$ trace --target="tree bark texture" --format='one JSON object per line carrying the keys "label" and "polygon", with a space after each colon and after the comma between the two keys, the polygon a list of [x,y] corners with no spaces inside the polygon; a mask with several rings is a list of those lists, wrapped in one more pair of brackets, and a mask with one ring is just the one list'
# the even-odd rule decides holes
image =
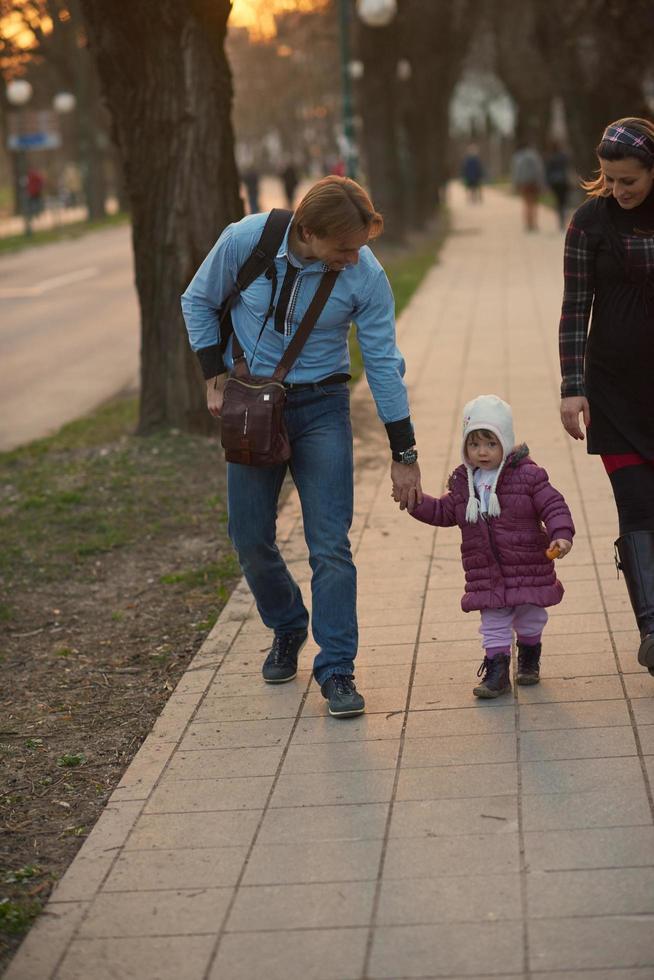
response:
{"label": "tree bark texture", "polygon": [[404,85],[406,89],[404,118],[412,168],[411,226],[420,228],[431,218],[438,207],[441,191],[448,179],[447,164],[449,133],[449,107],[453,91],[460,76],[464,59],[476,26],[475,9],[472,0],[450,0],[446,3],[429,0],[407,0],[400,6],[402,55],[411,64],[411,77]]}
{"label": "tree bark texture", "polygon": [[487,7],[492,25],[495,43],[495,65],[496,71],[514,102],[516,112],[515,133],[518,144],[523,141],[533,144],[542,152],[546,151],[550,131],[552,100],[557,91],[552,66],[537,36],[536,10],[531,0],[522,0],[517,4],[512,0],[489,0]]}
{"label": "tree bark texture", "polygon": [[101,0],[81,0],[90,40],[113,123],[114,135],[124,166],[126,188],[131,211],[136,283],[142,322],[140,432],[147,433],[166,424],[190,431],[213,431],[214,425],[206,409],[204,388],[195,358],[190,351],[180,308],[180,295],[226,224],[243,216],[239,194],[231,118],[232,84],[224,47],[230,0],[115,0],[110,5]]}

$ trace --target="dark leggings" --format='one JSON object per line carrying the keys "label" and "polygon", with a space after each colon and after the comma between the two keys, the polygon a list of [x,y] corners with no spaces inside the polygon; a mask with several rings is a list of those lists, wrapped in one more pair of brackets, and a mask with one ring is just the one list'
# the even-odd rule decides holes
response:
{"label": "dark leggings", "polygon": [[645,460],[641,465],[626,465],[612,470],[609,475],[618,513],[620,534],[641,530],[654,531],[654,464]]}

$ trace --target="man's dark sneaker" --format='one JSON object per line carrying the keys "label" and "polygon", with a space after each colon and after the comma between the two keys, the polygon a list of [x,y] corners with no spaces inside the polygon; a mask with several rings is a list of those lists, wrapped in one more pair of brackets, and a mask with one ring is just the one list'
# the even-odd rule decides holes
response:
{"label": "man's dark sneaker", "polygon": [[478,678],[483,675],[481,683],[473,689],[473,693],[477,698],[490,699],[495,698],[511,690],[510,673],[510,655],[498,654],[491,658],[485,657],[477,673]]}
{"label": "man's dark sneaker", "polygon": [[362,714],[365,710],[365,702],[363,696],[357,692],[353,676],[337,674],[329,677],[321,686],[321,693],[328,702],[328,709],[331,716],[338,717],[348,717]]}
{"label": "man's dark sneaker", "polygon": [[539,671],[540,667],[541,643],[530,645],[518,643],[518,663],[516,679],[517,684],[526,686],[538,684],[540,679]]}
{"label": "man's dark sneaker", "polygon": [[263,665],[262,672],[263,679],[268,683],[285,683],[295,678],[297,674],[298,655],[307,640],[308,635],[307,631],[276,633],[271,649]]}

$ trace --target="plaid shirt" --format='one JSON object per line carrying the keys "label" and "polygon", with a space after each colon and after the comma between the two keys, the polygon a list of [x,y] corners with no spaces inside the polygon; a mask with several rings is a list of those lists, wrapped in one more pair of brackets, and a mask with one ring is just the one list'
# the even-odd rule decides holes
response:
{"label": "plaid shirt", "polygon": [[[596,276],[595,269],[598,249],[603,242],[608,245],[595,216],[597,212],[589,201],[574,215],[567,232],[564,251],[564,291],[559,331],[559,350],[562,380],[560,397],[585,396],[584,365],[588,328],[596,290]],[[651,228],[639,229],[636,224],[631,234],[620,233],[620,237],[624,251],[625,281],[640,290],[646,310],[654,308],[654,235]],[[597,201],[595,208],[604,202]],[[580,227],[583,222],[588,228]]]}

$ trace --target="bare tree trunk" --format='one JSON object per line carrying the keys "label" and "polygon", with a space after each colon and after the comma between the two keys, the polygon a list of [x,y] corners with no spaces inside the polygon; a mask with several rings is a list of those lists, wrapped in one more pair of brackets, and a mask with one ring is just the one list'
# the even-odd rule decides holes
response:
{"label": "bare tree trunk", "polygon": [[442,189],[448,177],[447,160],[449,137],[449,105],[476,22],[471,0],[451,0],[447,3],[434,3],[430,0],[406,0],[401,8],[401,23],[402,53],[411,66],[410,80],[406,83],[408,89],[407,110],[405,118],[412,160],[413,185],[411,225],[421,228],[437,210]]}
{"label": "bare tree trunk", "polygon": [[[496,71],[515,103],[516,113],[515,133],[518,141],[531,142],[542,151],[546,149],[550,129],[552,100],[557,91],[555,84],[555,76],[538,40],[536,12],[532,0],[522,0],[518,5],[512,0],[490,0],[487,6],[494,33],[496,57]],[[556,29],[562,34],[559,24]]]}
{"label": "bare tree trunk", "polygon": [[230,0],[123,0],[108,5],[101,0],[82,0],[82,6],[123,163],[132,217],[136,281],[142,320],[140,432],[145,433],[165,424],[188,430],[211,431],[200,374],[189,348],[180,308],[180,295],[224,226],[242,215],[235,162],[231,117],[232,81],[223,48]]}
{"label": "bare tree trunk", "polygon": [[402,241],[406,230],[406,213],[402,169],[399,149],[400,137],[397,68],[399,53],[397,24],[386,27],[367,27],[357,19],[357,52],[364,65],[364,74],[360,84],[360,100],[359,107],[363,121],[363,141],[368,178],[375,206],[384,215],[385,237],[392,241]]}

